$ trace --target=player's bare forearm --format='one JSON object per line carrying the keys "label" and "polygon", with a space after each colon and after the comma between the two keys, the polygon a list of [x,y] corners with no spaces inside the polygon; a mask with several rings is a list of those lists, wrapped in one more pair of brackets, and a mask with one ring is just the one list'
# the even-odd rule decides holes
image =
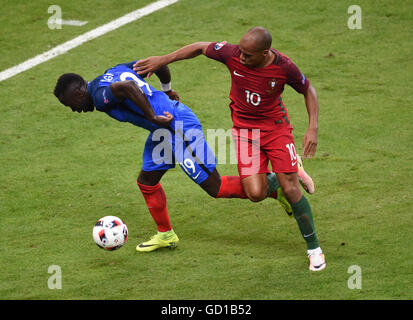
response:
{"label": "player's bare forearm", "polygon": [[[162,84],[162,89],[164,93],[166,93],[171,100],[175,100],[180,101],[180,98],[177,92],[171,88],[170,84],[171,80],[171,74],[168,65],[164,65],[159,68],[159,69],[155,71],[155,73],[159,79]],[[164,86],[169,87],[169,89],[164,89]]]}
{"label": "player's bare forearm", "polygon": [[183,47],[171,53],[161,56],[154,56],[138,61],[134,66],[134,70],[139,74],[151,73],[160,68],[161,66],[169,64],[173,62],[186,59],[190,59],[206,53],[206,50],[210,42],[197,42]]}
{"label": "player's bare forearm", "polygon": [[[120,100],[130,99],[135,105],[141,109],[144,114],[146,119],[157,125],[164,127],[167,127],[173,119],[173,116],[168,113],[163,116],[156,115],[153,109],[142,90],[135,82],[131,80],[126,81],[111,83],[110,89],[114,96]],[[134,111],[130,110],[132,112]]]}
{"label": "player's bare forearm", "polygon": [[306,91],[304,93],[305,103],[307,110],[309,118],[309,129],[318,129],[318,115],[319,111],[317,94],[315,88],[310,84]]}
{"label": "player's bare forearm", "polygon": [[303,154],[304,158],[312,158],[315,154],[318,142],[318,116],[319,110],[317,94],[315,88],[310,84],[304,94],[305,103],[309,119],[309,123],[308,128],[303,138]]}
{"label": "player's bare forearm", "polygon": [[164,65],[162,66],[154,72],[157,76],[161,82],[165,84],[171,82],[171,74],[168,66],[166,65]]}
{"label": "player's bare forearm", "polygon": [[201,54],[205,54],[208,46],[209,46],[210,42],[196,42],[183,47],[165,56],[169,64],[170,63],[177,61],[186,59],[190,59],[198,56]]}

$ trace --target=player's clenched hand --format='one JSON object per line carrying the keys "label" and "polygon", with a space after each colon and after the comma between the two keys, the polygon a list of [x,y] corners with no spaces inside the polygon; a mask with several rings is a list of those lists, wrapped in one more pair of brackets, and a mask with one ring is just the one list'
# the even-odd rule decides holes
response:
{"label": "player's clenched hand", "polygon": [[168,127],[173,120],[175,118],[168,112],[164,112],[164,115],[166,116],[159,115],[155,116],[152,122],[157,125],[161,127]]}
{"label": "player's clenched hand", "polygon": [[309,128],[303,138],[303,157],[306,158],[310,158],[314,156],[316,151],[318,140],[317,133],[317,129],[315,129]]}
{"label": "player's clenched hand", "polygon": [[172,90],[165,92],[171,100],[181,101],[180,100],[180,98],[178,94],[175,90]]}
{"label": "player's clenched hand", "polygon": [[163,58],[160,56],[153,56],[151,57],[137,61],[133,66],[133,70],[139,74],[140,75],[147,74],[148,79],[156,70],[157,70],[166,63],[163,63]]}

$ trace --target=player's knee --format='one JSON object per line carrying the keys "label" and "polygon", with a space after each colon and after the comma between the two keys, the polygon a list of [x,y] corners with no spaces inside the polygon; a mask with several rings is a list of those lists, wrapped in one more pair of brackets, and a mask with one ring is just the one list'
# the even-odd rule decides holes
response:
{"label": "player's knee", "polygon": [[160,182],[161,179],[166,170],[151,171],[147,171],[141,170],[137,179],[137,182],[140,184],[146,185],[153,186]]}
{"label": "player's knee", "polygon": [[146,185],[154,185],[153,176],[144,171],[141,171],[137,179],[137,183],[139,184]]}
{"label": "player's knee", "polygon": [[221,187],[220,177],[216,170],[217,169],[215,169],[212,174],[207,179],[198,185],[208,194],[208,195],[214,198],[217,198]]}
{"label": "player's knee", "polygon": [[291,203],[295,203],[300,199],[302,194],[300,189],[298,185],[290,184],[282,187],[284,195],[289,202]]}
{"label": "player's knee", "polygon": [[216,185],[204,184],[200,184],[201,188],[210,196],[214,198],[217,198],[219,193],[219,187]]}
{"label": "player's knee", "polygon": [[266,192],[262,191],[264,190],[257,189],[247,190],[246,194],[249,200],[253,202],[259,202],[265,199],[266,197]]}
{"label": "player's knee", "polygon": [[218,192],[210,190],[206,190],[207,194],[212,197],[214,198],[218,198]]}

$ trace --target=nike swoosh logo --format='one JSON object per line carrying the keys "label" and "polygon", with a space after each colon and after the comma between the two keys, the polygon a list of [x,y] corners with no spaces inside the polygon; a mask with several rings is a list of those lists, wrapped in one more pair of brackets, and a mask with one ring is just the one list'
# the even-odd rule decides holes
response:
{"label": "nike swoosh logo", "polygon": [[196,180],[200,174],[202,172],[199,172],[194,178],[193,176],[193,180]]}
{"label": "nike swoosh logo", "polygon": [[233,74],[240,77],[246,77],[244,75],[237,73],[236,69],[235,71],[234,69]]}
{"label": "nike swoosh logo", "polygon": [[292,166],[295,166],[297,162],[297,161],[293,162],[292,161]]}
{"label": "nike swoosh logo", "polygon": [[315,232],[311,232],[313,233],[307,235],[303,234],[303,237],[307,238],[308,237],[312,236]]}
{"label": "nike swoosh logo", "polygon": [[147,245],[141,244],[139,244],[139,247],[142,248],[154,246],[154,244]]}

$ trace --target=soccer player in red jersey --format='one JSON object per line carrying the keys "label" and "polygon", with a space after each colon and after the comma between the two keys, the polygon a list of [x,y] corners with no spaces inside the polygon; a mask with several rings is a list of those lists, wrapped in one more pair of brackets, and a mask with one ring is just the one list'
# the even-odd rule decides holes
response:
{"label": "soccer player in red jersey", "polygon": [[[267,163],[271,162],[272,169],[276,174],[284,194],[291,205],[301,233],[307,244],[307,253],[310,260],[310,270],[317,271],[326,268],[325,259],[317,239],[310,205],[299,187],[299,169],[300,159],[296,152],[290,120],[281,96],[286,83],[303,95],[309,119],[309,125],[303,139],[303,155],[306,159],[314,156],[317,146],[318,124],[318,101],[316,91],[309,81],[289,58],[271,47],[273,38],[266,29],[261,27],[254,27],[244,34],[238,46],[222,42],[197,42],[181,48],[167,55],[150,57],[139,61],[134,67],[138,74],[152,72],[161,66],[180,60],[193,58],[201,54],[225,64],[231,74],[230,107],[233,124],[233,137],[238,155],[238,169],[244,190],[249,199],[253,201],[261,201],[266,197],[268,188],[267,175],[269,171]],[[302,169],[301,179],[309,193],[313,192],[312,180],[306,184],[309,178]]]}

